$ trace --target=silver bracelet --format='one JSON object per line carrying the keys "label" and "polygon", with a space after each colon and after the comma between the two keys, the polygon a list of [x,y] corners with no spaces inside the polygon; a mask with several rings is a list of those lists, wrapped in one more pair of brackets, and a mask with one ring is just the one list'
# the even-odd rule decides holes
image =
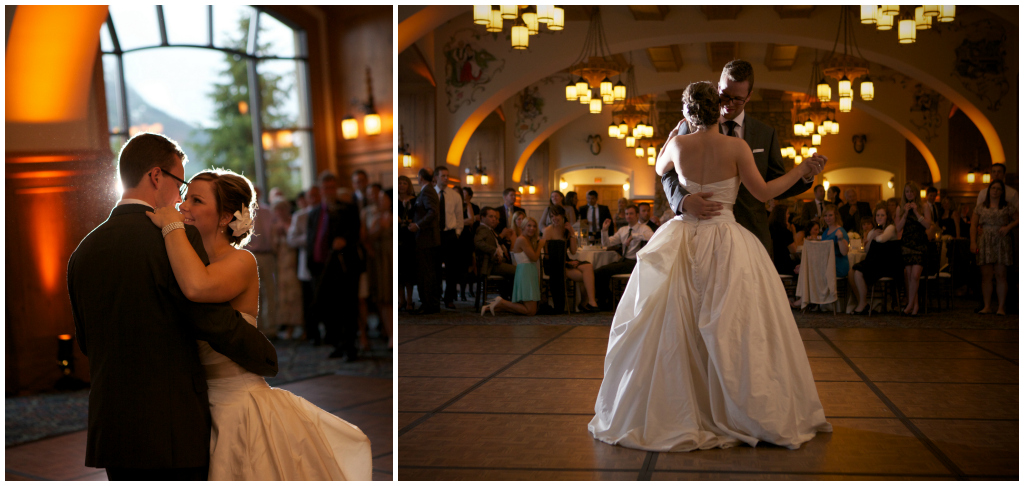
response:
{"label": "silver bracelet", "polygon": [[184,229],[184,222],[173,222],[168,224],[162,228],[162,236],[165,237],[171,232],[177,229]]}

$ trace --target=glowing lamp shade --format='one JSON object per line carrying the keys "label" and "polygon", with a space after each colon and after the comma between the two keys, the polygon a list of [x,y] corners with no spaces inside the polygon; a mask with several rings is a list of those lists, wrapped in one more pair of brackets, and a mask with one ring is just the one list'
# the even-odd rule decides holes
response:
{"label": "glowing lamp shade", "polygon": [[591,100],[591,90],[588,88],[582,91],[579,90],[579,85],[577,85],[577,90],[579,94],[579,102],[585,105],[589,104]]}
{"label": "glowing lamp shade", "polygon": [[264,132],[261,137],[261,142],[263,150],[270,150],[274,147],[273,142],[273,134],[266,132]]}
{"label": "glowing lamp shade", "polygon": [[972,184],[975,183],[975,173],[972,171],[967,174],[967,182]]}
{"label": "glowing lamp shade", "polygon": [[501,10],[491,10],[491,18],[490,22],[486,26],[486,31],[493,33],[498,33],[502,31],[503,27],[503,19],[501,14]]}
{"label": "glowing lamp shade", "polygon": [[922,199],[926,198],[927,191],[925,190],[927,189],[921,189],[920,192],[920,196]]}
{"label": "glowing lamp shade", "polygon": [[845,98],[840,98],[839,102],[840,108],[840,112],[847,113],[852,110],[852,97],[843,97]]}
{"label": "glowing lamp shade", "polygon": [[827,191],[830,185],[829,181],[827,179],[823,179],[823,183],[822,184],[825,190]]}
{"label": "glowing lamp shade", "polygon": [[956,5],[941,5],[939,9],[938,22],[952,22],[955,17],[955,13]]}
{"label": "glowing lamp shade", "polygon": [[806,146],[802,146],[800,149],[800,156],[805,157],[809,157],[809,148]]}
{"label": "glowing lamp shade", "polygon": [[899,5],[882,5],[881,7],[880,14],[888,16],[895,16],[899,14]]}
{"label": "glowing lamp shade", "polygon": [[816,146],[821,144],[821,135],[816,133],[812,135],[812,145]]}
{"label": "glowing lamp shade", "polygon": [[576,101],[578,97],[576,84],[571,81],[565,86],[565,95],[567,101]]}
{"label": "glowing lamp shade", "polygon": [[817,127],[817,134],[822,136],[827,134],[828,130],[825,125],[820,125],[818,126]]}
{"label": "glowing lamp shade", "polygon": [[803,159],[804,158],[800,155],[796,155],[794,158],[794,163],[795,165],[799,165],[802,163]]}
{"label": "glowing lamp shade", "polygon": [[804,122],[803,130],[805,135],[810,134],[814,132],[814,125],[813,121],[809,118]]}
{"label": "glowing lamp shade", "polygon": [[627,136],[625,139],[627,148],[631,148],[636,146],[636,141],[635,137],[631,136]]}
{"label": "glowing lamp shade", "polygon": [[489,176],[485,174],[482,174],[480,177],[480,181],[482,185],[488,185],[489,183]]}
{"label": "glowing lamp shade", "polygon": [[939,16],[940,12],[940,6],[936,5],[923,5],[923,15],[931,17],[935,17]]}
{"label": "glowing lamp shade", "polygon": [[812,147],[808,149],[808,152],[809,156],[812,156],[818,152],[818,151],[817,147]]}
{"label": "glowing lamp shade", "polygon": [[549,30],[554,31],[560,31],[564,29],[564,10],[560,7],[554,7],[554,13],[553,20],[547,24]]}
{"label": "glowing lamp shade", "polygon": [[602,112],[603,104],[601,99],[594,98],[590,100],[589,104],[590,106],[590,113],[595,114],[599,114]]}
{"label": "glowing lamp shade", "polygon": [[630,186],[629,179],[627,178],[625,183],[623,185],[623,191],[627,193],[629,192]]}
{"label": "glowing lamp shade", "polygon": [[880,15],[876,20],[876,26],[877,30],[882,31],[887,31],[893,29],[894,17],[892,16],[884,15]]}
{"label": "glowing lamp shade", "polygon": [[521,185],[519,186],[518,187],[518,192],[522,193],[520,194],[525,194],[526,189],[525,188],[525,187]]}
{"label": "glowing lamp shade", "polygon": [[645,151],[643,147],[639,146],[638,145],[635,149],[635,153],[636,157],[641,158],[645,156]]}
{"label": "glowing lamp shade", "polygon": [[529,30],[526,24],[521,21],[519,21],[511,28],[512,48],[516,50],[525,50],[528,48],[529,40]]}
{"label": "glowing lamp shade", "polygon": [[894,186],[895,184],[893,179],[891,178],[887,183],[887,187],[890,189],[894,188]]}
{"label": "glowing lamp shade", "polygon": [[915,22],[917,30],[924,30],[931,29],[932,25],[932,16],[924,15],[924,6],[915,8]]}
{"label": "glowing lamp shade", "polygon": [[605,77],[601,82],[599,88],[600,86],[600,93],[602,97],[609,95],[613,95],[613,85],[609,78]]}
{"label": "glowing lamp shade", "polygon": [[653,137],[653,130],[654,130],[653,126],[649,125],[645,125],[644,134],[644,136],[649,138]]}
{"label": "glowing lamp shade", "polygon": [[982,175],[982,182],[985,184],[989,184],[991,181],[991,175],[988,173],[986,173]]}
{"label": "glowing lamp shade", "polygon": [[639,122],[636,127],[637,133],[640,135],[636,138],[642,138],[647,135],[646,134],[646,129],[647,125],[643,122]]}
{"label": "glowing lamp shade", "polygon": [[602,101],[604,104],[609,105],[614,104],[614,98],[613,94],[609,94],[605,95],[602,95]]}
{"label": "glowing lamp shade", "polygon": [[626,86],[620,81],[614,85],[613,89],[613,93],[615,101],[621,101],[625,100],[627,91],[626,90]]}
{"label": "glowing lamp shade", "polygon": [[537,17],[539,22],[547,24],[551,23],[554,19],[555,7],[554,5],[537,5]]}
{"label": "glowing lamp shade", "polygon": [[833,122],[831,118],[827,118],[822,124],[822,129],[823,127],[825,131],[830,131],[832,126]]}
{"label": "glowing lamp shade", "polygon": [[367,135],[372,136],[379,135],[381,131],[381,120],[380,115],[373,110],[364,117],[363,122],[364,129]]}
{"label": "glowing lamp shade", "polygon": [[877,6],[875,5],[861,5],[861,13],[860,20],[862,24],[876,24]]}
{"label": "glowing lamp shade", "polygon": [[474,5],[474,23],[487,26],[491,20],[491,5]]}
{"label": "glowing lamp shade", "polygon": [[647,156],[652,157],[656,156],[656,150],[653,144],[649,145],[647,151]]}
{"label": "glowing lamp shade", "polygon": [[793,131],[795,136],[803,136],[804,131],[803,130],[803,124],[801,123],[794,123],[793,127]]}
{"label": "glowing lamp shade", "polygon": [[475,177],[473,174],[469,173],[466,176],[466,182],[471,185],[475,183]]}
{"label": "glowing lamp shade", "polygon": [[898,34],[899,44],[908,44],[916,42],[916,23],[914,19],[903,19],[899,21]]}
{"label": "glowing lamp shade", "polygon": [[522,15],[523,22],[527,25],[528,31],[530,35],[535,35],[539,33],[539,23],[537,19],[537,14],[534,12],[524,12]]}
{"label": "glowing lamp shade", "polygon": [[831,87],[823,77],[817,85],[817,96],[820,101],[825,102],[830,101],[831,97]]}
{"label": "glowing lamp shade", "polygon": [[350,115],[343,119],[341,127],[342,129],[343,138],[347,140],[355,139],[358,135],[358,121]]}
{"label": "glowing lamp shade", "polygon": [[293,146],[293,135],[291,131],[285,130],[277,132],[275,139],[276,146],[282,148],[289,147]]}
{"label": "glowing lamp shade", "polygon": [[619,139],[624,138],[628,136],[628,126],[625,121],[621,121],[619,125]]}
{"label": "glowing lamp shade", "polygon": [[839,133],[839,125],[838,121],[833,121],[829,131],[830,134],[834,135]]}
{"label": "glowing lamp shade", "polygon": [[641,128],[638,124],[638,126],[634,127],[632,131],[632,133],[633,137],[639,139],[643,138],[643,133]]}
{"label": "glowing lamp shade", "polygon": [[581,77],[576,83],[577,96],[581,98],[584,94],[584,92],[589,92],[590,88],[587,82]]}
{"label": "glowing lamp shade", "polygon": [[617,138],[619,130],[618,129],[618,125],[616,125],[613,120],[613,122],[609,125],[608,129],[608,133],[609,137]]}
{"label": "glowing lamp shade", "polygon": [[838,84],[839,98],[848,98],[853,96],[852,84],[850,80],[844,75],[840,80]]}
{"label": "glowing lamp shade", "polygon": [[656,163],[656,157],[654,156],[648,156],[648,165],[650,166],[654,166]]}
{"label": "glowing lamp shade", "polygon": [[[412,156],[409,154],[403,154],[401,158],[402,160],[402,164],[404,168],[408,168],[412,167]],[[473,184],[469,178],[473,176],[471,175],[467,176],[467,183]]]}
{"label": "glowing lamp shade", "polygon": [[861,95],[862,100],[868,101],[873,100],[874,94],[874,90],[873,83],[868,76],[861,83],[860,87]]}
{"label": "glowing lamp shade", "polygon": [[565,191],[568,187],[568,183],[564,178],[562,179],[561,179],[559,184],[560,190]]}
{"label": "glowing lamp shade", "polygon": [[500,5],[501,18],[508,20],[513,20],[517,18],[518,14],[518,5]]}
{"label": "glowing lamp shade", "polygon": [[531,194],[535,194],[536,192],[536,186],[532,184],[531,183],[528,187],[528,193]]}

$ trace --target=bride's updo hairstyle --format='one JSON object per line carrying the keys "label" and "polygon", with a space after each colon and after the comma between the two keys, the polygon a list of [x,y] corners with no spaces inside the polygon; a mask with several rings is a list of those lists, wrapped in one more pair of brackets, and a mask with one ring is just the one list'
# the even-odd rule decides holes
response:
{"label": "bride's updo hairstyle", "polygon": [[232,218],[226,231],[226,235],[230,244],[236,248],[242,248],[249,242],[254,231],[254,226],[250,224],[247,230],[237,236],[231,225],[239,219],[233,214],[237,211],[245,218],[255,219],[257,206],[257,202],[253,185],[247,178],[227,169],[210,169],[198,173],[188,182],[201,181],[206,181],[211,183],[215,197],[218,213],[226,213],[231,214]]}
{"label": "bride's updo hairstyle", "polygon": [[689,84],[682,95],[683,112],[684,116],[692,128],[705,128],[717,122],[720,116],[720,98],[718,92],[717,85],[707,81],[700,81]]}

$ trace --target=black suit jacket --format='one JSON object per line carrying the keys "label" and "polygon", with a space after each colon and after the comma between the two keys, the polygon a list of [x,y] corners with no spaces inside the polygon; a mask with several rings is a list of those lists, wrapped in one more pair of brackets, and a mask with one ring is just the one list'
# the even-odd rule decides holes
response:
{"label": "black suit jacket", "polygon": [[416,234],[416,249],[422,249],[434,248],[440,245],[440,232],[439,221],[440,199],[433,185],[427,185],[422,188],[415,202],[413,221],[419,228]]}
{"label": "black suit jacket", "polygon": [[[801,224],[806,227],[808,226],[811,221],[820,220],[821,213],[818,210],[816,200],[812,199],[811,201],[804,203],[801,216]],[[822,210],[824,209],[824,205],[829,203],[822,201]]]}
{"label": "black suit jacket", "polygon": [[[508,217],[506,214],[506,209],[504,204],[495,208],[499,213],[499,221],[498,226],[493,230],[497,233],[500,234],[505,228],[509,227]],[[513,213],[519,211],[524,211],[521,207],[517,206],[513,206]]]}
{"label": "black suit jacket", "polygon": [[[68,286],[79,346],[90,361],[91,389],[85,466],[98,467],[159,468],[203,467],[209,463],[211,424],[205,372],[199,361],[197,340],[205,340],[216,350],[250,371],[263,376],[277,375],[277,355],[272,343],[227,304],[194,303],[185,298],[174,277],[161,233],[144,214],[150,208],[135,203],[114,208],[109,218],[85,237],[70,258],[68,266]],[[186,225],[187,237],[204,263],[209,263],[197,229]]]}
{"label": "black suit jacket", "polygon": [[[616,228],[608,206],[599,204],[597,205],[599,217],[598,228],[602,226],[605,219],[611,219],[613,222],[606,231],[609,237],[614,235]],[[585,204],[578,208],[579,220],[587,220],[589,223],[589,206]],[[592,227],[590,231],[595,231]]]}
{"label": "black suit jacket", "polygon": [[314,282],[320,282],[328,265],[332,251],[332,244],[335,237],[343,236],[343,223],[339,203],[327,205],[327,225],[326,233],[327,249],[324,255],[326,261],[317,263],[313,257],[321,222],[323,218],[324,206],[322,205],[313,208],[308,215],[306,236],[307,266],[311,273]]}
{"label": "black suit jacket", "polygon": [[[761,175],[766,182],[780,177],[786,173],[781,154],[781,146],[775,129],[753,118],[748,115],[744,117],[743,137],[753,151],[754,160]],[[772,252],[772,243],[767,224],[767,216],[764,203],[753,196],[745,187],[741,185],[733,210],[737,222],[758,237],[770,256]],[[662,176],[662,183],[672,208],[679,214],[679,206],[688,191],[680,185],[676,171],[672,170]],[[776,198],[780,199],[795,196],[811,188],[812,184],[801,180]],[[688,133],[688,125],[683,122],[681,135]]]}
{"label": "black suit jacket", "polygon": [[849,212],[850,204],[848,203],[844,204],[838,208],[838,210],[842,220],[844,229],[848,232],[860,232],[859,223],[860,219],[864,217],[872,217],[872,212],[870,204],[859,200],[856,204],[856,210],[854,214],[850,216]]}

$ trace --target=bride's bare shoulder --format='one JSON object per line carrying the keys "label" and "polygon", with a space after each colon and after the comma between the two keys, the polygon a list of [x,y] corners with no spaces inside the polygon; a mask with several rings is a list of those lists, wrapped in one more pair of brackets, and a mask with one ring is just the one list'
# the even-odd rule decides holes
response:
{"label": "bride's bare shoulder", "polygon": [[255,255],[248,250],[244,249],[234,249],[227,257],[233,259],[236,263],[243,266],[247,270],[255,271],[257,268],[257,261]]}

